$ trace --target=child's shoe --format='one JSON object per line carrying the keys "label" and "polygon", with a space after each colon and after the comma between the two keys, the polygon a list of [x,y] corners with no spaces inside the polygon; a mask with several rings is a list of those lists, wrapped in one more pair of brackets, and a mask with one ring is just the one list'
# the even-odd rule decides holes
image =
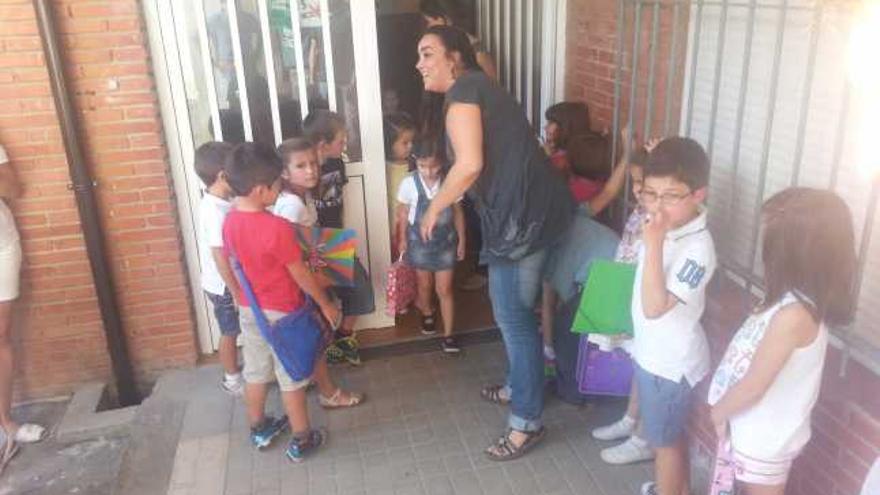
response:
{"label": "child's shoe", "polygon": [[427,315],[421,314],[421,333],[424,335],[435,335],[437,332],[436,327],[435,314]]}
{"label": "child's shoe", "polygon": [[244,386],[241,377],[241,373],[233,375],[225,374],[223,379],[220,384],[220,387],[223,391],[232,396],[242,396]]}
{"label": "child's shoe", "polygon": [[353,335],[345,337],[337,339],[334,343],[335,346],[341,354],[341,359],[352,365],[356,366],[361,364],[361,360],[359,354],[359,345],[355,337]]}
{"label": "child's shoe", "polygon": [[456,354],[461,352],[461,349],[456,338],[451,336],[443,339],[442,345],[442,349],[444,353],[451,354]]}
{"label": "child's shoe", "polygon": [[640,495],[659,495],[659,490],[655,482],[645,482],[641,487],[640,491]]}
{"label": "child's shoe", "polygon": [[625,414],[621,419],[614,423],[603,427],[597,428],[592,431],[592,436],[597,439],[607,441],[621,439],[631,436],[636,426],[636,421]]}
{"label": "child's shoe", "polygon": [[624,442],[618,445],[604,449],[599,453],[602,460],[609,464],[616,465],[623,465],[650,460],[654,458],[654,451],[650,447],[647,442],[638,437],[633,435]]}
{"label": "child's shoe", "polygon": [[275,438],[286,430],[289,425],[287,416],[284,415],[280,418],[275,418],[271,416],[266,416],[258,426],[251,428],[250,435],[251,442],[257,449],[261,450],[269,446]]}
{"label": "child's shoe", "polygon": [[302,462],[307,454],[321,446],[326,440],[327,434],[325,430],[321,429],[312,429],[304,437],[291,439],[285,452],[286,457],[292,462],[297,463]]}

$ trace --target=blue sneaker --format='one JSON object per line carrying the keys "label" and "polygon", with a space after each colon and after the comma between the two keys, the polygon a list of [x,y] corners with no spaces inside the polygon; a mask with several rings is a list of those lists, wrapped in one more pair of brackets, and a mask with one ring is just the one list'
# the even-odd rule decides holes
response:
{"label": "blue sneaker", "polygon": [[298,463],[302,462],[308,453],[316,449],[325,443],[327,435],[326,430],[322,429],[311,429],[305,438],[292,438],[284,455],[292,462]]}
{"label": "blue sneaker", "polygon": [[289,426],[287,416],[283,415],[281,418],[276,418],[269,416],[265,417],[261,424],[256,427],[251,427],[250,436],[251,441],[256,448],[261,450],[267,447],[271,444],[275,437],[287,430]]}

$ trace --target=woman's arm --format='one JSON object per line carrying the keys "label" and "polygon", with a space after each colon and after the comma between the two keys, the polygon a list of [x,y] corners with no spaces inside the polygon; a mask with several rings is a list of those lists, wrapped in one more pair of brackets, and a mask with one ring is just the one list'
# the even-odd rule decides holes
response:
{"label": "woman's arm", "polygon": [[440,212],[454,203],[465,193],[478,178],[483,168],[483,131],[480,108],[477,104],[463,103],[452,103],[447,112],[445,127],[456,159],[436,196],[435,196],[421,221],[422,238],[429,239],[435,223]]}
{"label": "woman's arm", "polygon": [[458,236],[457,253],[457,260],[463,260],[465,256],[466,238],[465,219],[463,209],[460,202],[453,203],[454,225]]}
{"label": "woman's arm", "polygon": [[725,431],[730,418],[748,409],[758,403],[772,384],[785,364],[796,349],[809,344],[817,337],[819,328],[808,311],[799,303],[782,308],[771,320],[764,337],[759,344],[752,361],[744,377],[726,392],[711,410],[711,417],[717,433],[721,434]]}

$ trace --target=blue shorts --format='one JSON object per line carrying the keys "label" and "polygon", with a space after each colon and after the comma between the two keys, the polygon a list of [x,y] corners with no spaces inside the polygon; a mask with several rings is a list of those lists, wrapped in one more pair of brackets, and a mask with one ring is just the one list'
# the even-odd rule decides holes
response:
{"label": "blue shorts", "polygon": [[212,303],[215,317],[220,329],[222,335],[227,336],[236,336],[241,332],[240,327],[238,309],[231,294],[227,288],[222,296],[210,293],[206,291],[205,293],[207,297]]}
{"label": "blue shorts", "polygon": [[342,311],[344,316],[356,316],[370,314],[375,311],[375,304],[371,281],[364,267],[359,259],[355,258],[354,263],[354,285],[351,287],[334,287],[333,291],[340,300],[342,305]]}
{"label": "blue shorts", "polygon": [[641,420],[643,437],[654,448],[674,446],[683,436],[690,413],[691,397],[693,389],[684,377],[677,383],[662,377],[654,375],[635,365],[635,376],[638,392],[639,409]]}

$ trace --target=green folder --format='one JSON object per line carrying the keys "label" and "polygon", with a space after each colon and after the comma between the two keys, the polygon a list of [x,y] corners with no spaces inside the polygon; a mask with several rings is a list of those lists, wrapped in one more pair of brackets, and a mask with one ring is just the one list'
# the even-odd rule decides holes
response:
{"label": "green folder", "polygon": [[591,265],[589,274],[572,327],[573,333],[591,333],[608,334],[633,333],[631,306],[636,267],[635,265],[607,260],[594,260]]}

